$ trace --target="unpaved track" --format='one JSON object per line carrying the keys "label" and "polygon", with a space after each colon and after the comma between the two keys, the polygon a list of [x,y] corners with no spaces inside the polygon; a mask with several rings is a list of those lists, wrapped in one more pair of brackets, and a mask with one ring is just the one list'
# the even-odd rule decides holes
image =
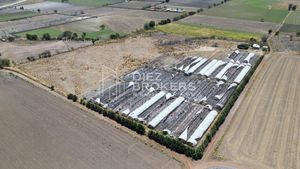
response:
{"label": "unpaved track", "polygon": [[38,169],[51,169],[55,168],[64,169],[100,169],[134,169],[149,168],[158,169],[162,168],[179,169],[181,166],[178,162],[145,145],[127,134],[115,128],[106,122],[99,119],[92,114],[82,110],[64,100],[30,84],[18,78],[7,76],[0,72],[0,169],[19,169],[23,168]]}
{"label": "unpaved track", "polygon": [[300,112],[299,114],[300,106],[300,56],[295,53],[274,53],[261,63],[262,68],[258,75],[253,77],[254,82],[249,90],[247,91],[246,96],[240,105],[235,116],[226,132],[219,149],[219,155],[228,161],[247,166],[250,168],[259,169],[296,169],[300,168]]}

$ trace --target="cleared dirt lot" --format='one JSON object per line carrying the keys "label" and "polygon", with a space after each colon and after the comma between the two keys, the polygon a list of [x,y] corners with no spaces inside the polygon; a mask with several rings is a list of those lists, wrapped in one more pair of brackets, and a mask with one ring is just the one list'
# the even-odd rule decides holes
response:
{"label": "cleared dirt lot", "polygon": [[34,169],[51,169],[55,168],[68,169],[81,169],[85,168],[92,169],[114,169],[118,168],[131,169],[158,169],[162,168],[175,169],[180,169],[181,165],[176,161],[149,147],[125,133],[115,128],[106,122],[89,113],[82,110],[53,95],[22,80],[0,72],[0,91],[1,95],[0,100],[0,168],[11,169],[27,168]]}
{"label": "cleared dirt lot", "polygon": [[124,41],[116,42],[98,46],[94,46],[81,49],[47,58],[21,65],[19,68],[30,74],[35,76],[49,84],[53,84],[57,88],[67,93],[74,93],[81,95],[103,86],[109,85],[109,83],[115,80],[119,76],[138,67],[147,61],[153,59],[159,55],[158,50],[155,46],[152,38],[139,37],[137,38],[129,38]]}
{"label": "cleared dirt lot", "polygon": [[32,41],[31,42],[20,40],[11,43],[1,42],[0,43],[0,48],[1,58],[7,58],[13,61],[18,64],[23,63],[28,61],[27,57],[33,57],[38,58],[38,55],[47,50],[49,50],[50,51],[52,55],[68,51],[70,51],[77,48],[85,46],[92,45],[92,42],[70,41],[40,41],[36,42]]}
{"label": "cleared dirt lot", "polygon": [[194,15],[192,16],[184,19],[179,22],[185,23],[201,25],[206,26],[217,27],[217,28],[233,30],[241,31],[246,32],[255,32],[259,33],[264,34],[268,33],[269,28],[270,29],[274,30],[278,24],[269,22],[248,21],[237,19],[233,19],[221,17],[208,16],[202,15]]}
{"label": "cleared dirt lot", "polygon": [[275,53],[266,58],[261,64],[261,68],[253,78],[253,82],[251,87],[242,101],[228,129],[225,133],[224,137],[218,150],[218,155],[226,161],[238,163],[254,169],[293,169],[300,168],[300,125],[300,116],[299,112],[300,106],[300,88],[299,84],[300,78],[300,56],[296,53]]}

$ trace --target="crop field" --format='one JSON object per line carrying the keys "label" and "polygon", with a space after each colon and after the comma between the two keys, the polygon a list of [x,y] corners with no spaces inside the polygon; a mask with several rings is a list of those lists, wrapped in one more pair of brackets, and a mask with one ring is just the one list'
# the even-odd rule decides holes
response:
{"label": "crop field", "polygon": [[38,59],[38,55],[48,50],[53,55],[64,52],[74,50],[74,49],[90,45],[92,45],[92,42],[86,41],[85,42],[77,41],[32,41],[29,43],[26,41],[21,40],[17,40],[11,43],[0,42],[0,52],[2,55],[1,57],[10,59],[10,60],[15,62],[17,64],[28,62],[28,57],[33,57],[37,59]]}
{"label": "crop field", "polygon": [[197,140],[201,139],[205,132],[223,107],[237,86],[249,71],[259,58],[256,54],[236,51],[221,60],[213,59],[208,59],[196,56],[186,58],[176,64],[168,69],[165,64],[163,67],[143,67],[123,76],[123,82],[117,83],[106,89],[101,89],[91,92],[95,95],[88,99],[103,106],[141,121],[158,130],[167,132],[171,135],[179,138],[193,145],[197,145]]}
{"label": "crop field", "polygon": [[37,16],[30,18],[21,20],[6,22],[0,22],[0,28],[2,31],[0,34],[4,32],[9,33],[16,33],[23,32],[31,30],[40,28],[49,27],[61,24],[73,22],[83,20],[89,18],[87,17],[78,17],[55,14],[51,14],[53,15],[45,15]]}
{"label": "crop field", "polygon": [[232,0],[222,5],[209,9],[205,10],[203,14],[205,15],[218,16],[232,18],[245,19],[259,21],[262,19],[265,21],[270,22],[280,23],[285,17],[288,13],[287,7],[283,9],[284,8],[275,8],[277,7],[273,5],[279,1],[275,0],[250,0],[252,1],[246,0]]}
{"label": "crop field", "polygon": [[229,162],[233,162],[255,169],[272,169],[276,168],[293,169],[300,168],[300,163],[299,159],[300,155],[300,116],[299,112],[300,106],[300,58],[297,53],[289,52],[284,52],[280,53],[275,53],[265,58],[250,84],[251,88],[247,92],[237,109],[234,117],[221,142],[216,155]]}
{"label": "crop field", "polygon": [[158,50],[154,44],[154,39],[140,37],[138,38],[131,38],[124,41],[114,43],[110,43],[106,45],[93,46],[76,50],[66,53],[28,63],[20,65],[19,68],[49,84],[53,84],[58,89],[66,93],[74,93],[81,96],[102,86],[110,85],[118,76],[135,69],[145,63],[146,61],[154,59],[159,56]]}
{"label": "crop field", "polygon": [[168,5],[182,7],[190,7],[207,8],[209,6],[213,6],[213,4],[218,4],[222,2],[222,0],[183,0],[185,1],[179,0],[170,0],[170,2],[165,4]]}
{"label": "crop field", "polygon": [[31,17],[39,15],[39,14],[34,12],[28,11],[19,11],[21,12],[11,13],[0,13],[0,22],[6,21],[10,21],[14,20],[23,19],[29,17]]}
{"label": "crop field", "polygon": [[[21,6],[26,10],[35,11],[40,10],[41,13],[54,13],[54,9],[55,10],[60,13],[60,12],[73,11],[79,11],[84,9],[88,9],[89,7],[73,5],[67,3],[55,2],[47,1],[42,2],[36,3],[24,5]],[[16,7],[18,8],[22,7],[20,6]]]}
{"label": "crop field", "polygon": [[215,36],[215,37],[231,39],[235,40],[246,41],[250,39],[250,38],[254,38],[258,40],[260,39],[260,34],[233,31],[214,28],[191,24],[172,23],[170,24],[165,25],[161,26],[158,26],[157,29],[164,32],[177,35],[181,35],[191,37],[208,37]]}
{"label": "crop field", "polygon": [[119,3],[112,5],[108,5],[111,7],[125,8],[130,9],[140,9],[147,8],[151,6],[153,6],[157,4],[159,4],[162,2],[148,1],[130,1],[128,2]]}
{"label": "crop field", "polygon": [[[78,16],[97,16],[97,18],[88,19],[83,22],[79,22],[71,24],[67,24],[71,27],[83,29],[87,29],[90,31],[94,31],[99,29],[99,26],[103,24],[109,27],[113,32],[129,33],[143,28],[145,23],[153,20],[159,22],[160,20],[169,18],[171,19],[175,17],[180,15],[180,13],[162,12],[151,11],[143,10],[138,10],[121,8],[109,7],[101,7],[103,8],[98,8],[83,10],[84,14]],[[63,12],[63,14],[74,14],[74,10],[70,12]],[[58,27],[63,27],[66,25],[62,25]]]}
{"label": "crop field", "polygon": [[[124,0],[69,0],[68,3],[79,5],[91,6],[96,7],[106,6],[106,5],[118,3],[126,1]],[[50,0],[52,1],[61,2],[61,0]]]}
{"label": "crop field", "polygon": [[20,33],[17,33],[16,35],[24,37],[26,37],[26,34],[34,34],[38,36],[40,38],[42,38],[43,34],[48,33],[52,36],[50,37],[56,37],[64,32],[61,31],[56,29],[50,28],[40,28],[42,29],[31,30],[33,31],[28,31]]}
{"label": "crop field", "polygon": [[276,28],[277,24],[268,22],[248,21],[243,20],[239,19],[235,19],[222,17],[211,16],[199,15],[194,15],[179,21],[179,23],[184,23],[197,25],[201,25],[205,26],[218,28],[230,30],[234,30],[244,32],[249,32],[263,34],[267,34],[269,29],[273,29],[272,30]]}
{"label": "crop field", "polygon": [[68,169],[84,169],[82,168],[97,169],[101,168],[110,169],[122,168],[131,169],[157,169],[161,168],[170,169],[181,169],[180,163],[145,144],[119,129],[116,129],[113,125],[94,114],[87,112],[48,92],[18,78],[2,72],[0,72],[0,91],[1,95],[0,102],[0,133],[1,137],[0,148],[0,168],[11,169],[27,168],[34,169],[51,169],[55,168]]}
{"label": "crop field", "polygon": [[285,32],[299,32],[300,28],[300,11],[295,11],[290,14],[290,15],[287,19],[281,30]]}

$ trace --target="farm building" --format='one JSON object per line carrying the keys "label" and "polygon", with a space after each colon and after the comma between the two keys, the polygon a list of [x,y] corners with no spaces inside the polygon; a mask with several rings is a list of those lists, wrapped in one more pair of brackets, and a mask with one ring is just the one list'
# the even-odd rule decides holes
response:
{"label": "farm building", "polygon": [[154,67],[142,67],[122,77],[123,81],[114,85],[90,98],[92,100],[103,106],[143,122],[151,127],[161,131],[166,131],[169,135],[177,137],[193,145],[197,145],[197,140],[201,138],[214,120],[238,85],[256,62],[259,56],[253,53],[235,51],[222,60],[212,59],[196,56],[188,57],[183,60],[169,69]]}

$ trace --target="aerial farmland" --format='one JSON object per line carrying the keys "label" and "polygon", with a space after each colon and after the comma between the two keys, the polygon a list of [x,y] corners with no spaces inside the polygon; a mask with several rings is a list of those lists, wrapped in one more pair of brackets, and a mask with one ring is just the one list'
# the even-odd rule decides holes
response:
{"label": "aerial farmland", "polygon": [[50,0],[0,0],[0,168],[14,169],[25,168],[76,168],[138,169],[142,168],[155,169],[298,169],[300,153],[299,134],[300,115],[298,110],[300,89],[297,85],[300,79],[299,58],[300,44],[299,17],[299,2],[287,0],[185,0]]}

